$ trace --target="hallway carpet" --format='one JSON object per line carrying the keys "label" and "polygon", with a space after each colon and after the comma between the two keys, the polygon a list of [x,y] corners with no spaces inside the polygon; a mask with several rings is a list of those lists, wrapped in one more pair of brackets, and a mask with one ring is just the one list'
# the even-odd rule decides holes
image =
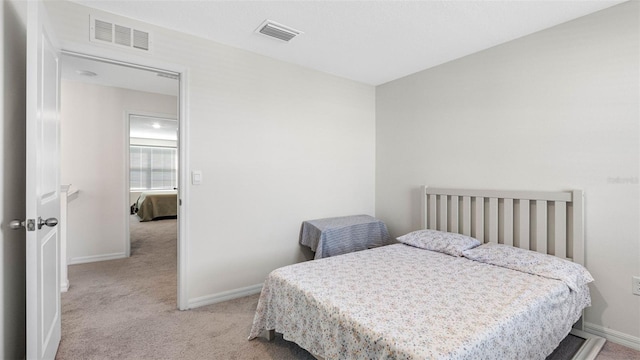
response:
{"label": "hallway carpet", "polygon": [[62,339],[56,359],[313,359],[308,353],[295,345],[279,338],[273,343],[268,343],[264,340],[252,341],[247,340],[258,298],[258,294],[236,300],[185,311],[177,311],[176,258],[176,219],[140,222],[132,215],[131,258],[69,266],[69,275],[71,286],[68,292],[62,294]]}
{"label": "hallway carpet", "polygon": [[[255,295],[186,311],[177,311],[176,258],[176,219],[140,223],[133,215],[131,221],[131,239],[132,249],[130,258],[69,266],[70,290],[62,295],[62,339],[56,359],[234,359],[242,360],[261,359],[314,359],[309,353],[279,336],[272,343],[262,339],[247,341],[259,295]],[[597,360],[626,359],[640,359],[640,352],[607,342]]]}

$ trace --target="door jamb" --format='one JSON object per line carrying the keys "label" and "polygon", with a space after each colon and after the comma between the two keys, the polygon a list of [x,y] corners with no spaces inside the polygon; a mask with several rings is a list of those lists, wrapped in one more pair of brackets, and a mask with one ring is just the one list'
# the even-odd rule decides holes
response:
{"label": "door jamb", "polygon": [[[181,310],[189,310],[188,291],[188,224],[189,202],[184,200],[189,199],[188,174],[189,165],[188,161],[189,157],[188,134],[189,125],[188,108],[188,91],[189,69],[185,66],[158,61],[154,59],[143,58],[122,53],[117,53],[109,51],[107,56],[100,54],[90,54],[97,51],[106,52],[102,49],[90,49],[86,48],[81,52],[72,51],[62,48],[61,54],[132,67],[177,75],[179,84],[178,107],[177,117],[179,121],[178,136],[179,170],[178,179],[178,198],[179,204],[178,208],[177,271],[177,307]],[[128,213],[126,206],[123,210],[128,218]]]}

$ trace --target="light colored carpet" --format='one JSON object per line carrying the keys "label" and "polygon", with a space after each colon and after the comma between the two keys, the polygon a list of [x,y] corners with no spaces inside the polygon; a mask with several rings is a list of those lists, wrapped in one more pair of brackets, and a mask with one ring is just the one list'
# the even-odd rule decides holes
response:
{"label": "light colored carpet", "polygon": [[132,254],[132,258],[69,266],[71,289],[62,295],[62,340],[55,359],[313,359],[308,353],[294,344],[278,338],[272,344],[262,339],[251,341],[247,339],[258,299],[257,295],[187,311],[179,311],[176,307],[176,220],[164,220],[140,223],[132,216]]}
{"label": "light colored carpet", "polygon": [[607,341],[598,356],[596,360],[640,360],[640,351],[635,350],[618,344]]}
{"label": "light colored carpet", "polygon": [[[164,220],[140,223],[132,216],[132,258],[69,266],[70,290],[62,295],[62,339],[56,359],[274,359],[282,360],[291,359],[309,360],[314,358],[295,344],[285,341],[279,335],[272,343],[262,339],[247,341],[259,295],[250,296],[188,311],[176,310],[176,220]],[[597,360],[640,359],[640,352],[607,342]]]}

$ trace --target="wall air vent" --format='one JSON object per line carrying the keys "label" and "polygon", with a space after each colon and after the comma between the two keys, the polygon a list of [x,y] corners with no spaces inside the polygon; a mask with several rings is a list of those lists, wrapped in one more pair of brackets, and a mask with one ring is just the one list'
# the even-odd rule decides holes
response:
{"label": "wall air vent", "polygon": [[150,33],[122,24],[117,24],[111,21],[104,19],[98,19],[90,15],[90,39],[92,42],[107,43],[117,45],[128,48],[149,51],[151,47],[151,38]]}
{"label": "wall air vent", "polygon": [[114,28],[115,37],[114,41],[116,44],[123,45],[129,47],[131,46],[131,28],[119,25],[115,25]]}
{"label": "wall air vent", "polygon": [[113,24],[99,20],[95,20],[94,24],[92,28],[92,38],[104,41],[111,42],[113,41]]}
{"label": "wall air vent", "polygon": [[149,50],[149,46],[150,40],[149,33],[142,31],[133,29],[133,47],[136,48],[144,50]]}
{"label": "wall air vent", "polygon": [[303,34],[303,32],[294,29],[270,20],[265,20],[258,28],[255,32],[268,36],[287,42],[299,35]]}

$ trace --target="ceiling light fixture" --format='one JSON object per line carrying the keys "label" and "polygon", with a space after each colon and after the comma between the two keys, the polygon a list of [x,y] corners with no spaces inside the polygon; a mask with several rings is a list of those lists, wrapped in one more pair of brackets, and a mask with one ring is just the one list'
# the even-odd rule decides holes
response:
{"label": "ceiling light fixture", "polygon": [[287,42],[299,35],[303,34],[303,32],[281,24],[268,19],[267,19],[257,28],[255,32],[281,40]]}
{"label": "ceiling light fixture", "polygon": [[162,126],[158,123],[153,123],[152,126],[154,129],[160,129],[161,127]]}

